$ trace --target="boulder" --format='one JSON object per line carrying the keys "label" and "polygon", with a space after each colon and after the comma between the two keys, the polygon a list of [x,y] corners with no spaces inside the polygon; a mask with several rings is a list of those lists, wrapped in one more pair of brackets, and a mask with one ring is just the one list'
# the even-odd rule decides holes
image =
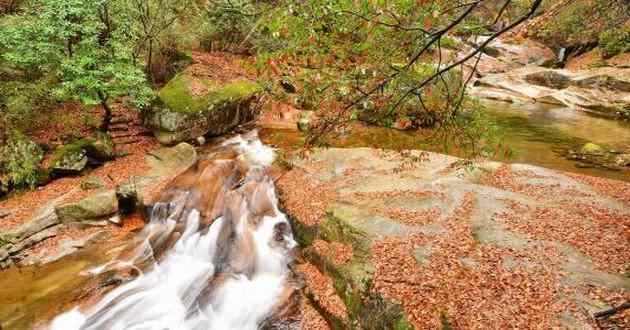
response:
{"label": "boulder", "polygon": [[253,119],[254,111],[250,105],[261,90],[259,85],[251,81],[243,79],[227,83],[223,83],[204,77],[197,77],[186,70],[175,77],[159,91],[159,97],[146,117],[147,123],[152,129],[157,139],[163,144],[169,145],[184,141],[188,141],[204,135],[217,135],[224,134],[238,125]]}
{"label": "boulder", "polygon": [[193,165],[197,160],[197,154],[195,149],[192,145],[185,143],[181,143],[173,147],[167,147],[152,151],[146,156],[146,160],[151,168],[145,175],[139,176],[132,176],[127,183],[119,185],[116,189],[116,195],[118,200],[120,212],[124,214],[136,211],[144,212],[151,203],[156,192],[154,187],[160,183],[174,176]]}
{"label": "boulder", "polygon": [[85,169],[88,164],[100,164],[108,160],[113,159],[115,155],[114,145],[109,135],[102,133],[98,133],[91,137],[81,139],[69,144],[57,148],[52,157],[51,168],[54,175],[66,175],[79,173]]}
{"label": "boulder", "polygon": [[570,81],[569,77],[555,71],[543,71],[531,73],[524,76],[524,80],[532,84],[536,85],[543,86],[555,89],[562,89],[566,88],[570,85]]}
{"label": "boulder", "polygon": [[118,211],[118,203],[115,190],[107,190],[89,196],[75,202],[64,203],[55,207],[55,211],[60,221],[64,223],[73,222],[79,222],[89,220],[95,220],[104,218],[112,215]]}
{"label": "boulder", "polygon": [[74,146],[68,145],[69,146],[64,146],[57,150],[53,156],[52,167],[53,174],[61,175],[78,174],[86,168],[88,160],[85,150],[81,148],[75,148]]}

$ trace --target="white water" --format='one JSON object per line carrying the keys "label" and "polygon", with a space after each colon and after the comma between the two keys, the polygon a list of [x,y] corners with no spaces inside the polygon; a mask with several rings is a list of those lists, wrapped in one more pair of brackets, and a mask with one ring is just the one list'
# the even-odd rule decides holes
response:
{"label": "white water", "polygon": [[[192,191],[176,191],[168,201],[155,205],[150,222],[143,231],[145,242],[132,253],[130,260],[116,261],[91,270],[87,275],[94,276],[103,272],[134,268],[140,272],[137,277],[113,290],[101,298],[99,302],[82,310],[77,307],[55,318],[49,328],[53,330],[93,329],[257,329],[282,303],[283,293],[291,287],[288,265],[292,260],[292,251],[296,246],[290,227],[284,214],[279,211],[273,184],[265,171],[274,159],[273,150],[261,144],[255,135],[238,136],[223,143],[218,149],[231,151],[243,174],[239,179],[241,184],[221,190],[224,212],[218,219],[202,219],[200,211],[190,207]],[[168,244],[169,240],[175,241],[161,257],[156,256],[154,250]],[[135,266],[148,263],[143,272]],[[183,233],[177,238],[174,233],[183,228]],[[226,162],[222,159],[211,162]],[[195,189],[203,190],[203,186]]]}

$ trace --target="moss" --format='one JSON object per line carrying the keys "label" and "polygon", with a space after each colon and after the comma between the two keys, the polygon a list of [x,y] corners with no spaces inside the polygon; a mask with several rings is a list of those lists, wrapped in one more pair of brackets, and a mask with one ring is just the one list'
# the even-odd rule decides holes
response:
{"label": "moss", "polygon": [[[167,105],[170,110],[182,113],[193,113],[205,110],[210,110],[215,109],[227,103],[247,98],[260,91],[261,89],[259,85],[250,81],[244,80],[233,82],[223,86],[219,86],[216,82],[208,79],[199,79],[193,78],[183,72],[174,78],[160,90],[159,95],[160,99]],[[206,88],[206,91],[200,91],[200,95],[193,95],[191,91],[191,85],[194,79],[194,83],[201,84],[200,89]]]}
{"label": "moss", "polygon": [[170,80],[160,91],[159,94],[160,99],[167,105],[170,110],[177,112],[189,113],[198,111],[202,109],[206,103],[204,98],[195,96],[191,94],[190,89],[191,80],[186,74],[181,74]]}
{"label": "moss", "polygon": [[64,145],[56,149],[52,156],[52,161],[53,167],[61,162],[67,157],[71,155],[82,153],[86,150],[84,149],[94,141],[90,139],[81,139],[68,144]]}

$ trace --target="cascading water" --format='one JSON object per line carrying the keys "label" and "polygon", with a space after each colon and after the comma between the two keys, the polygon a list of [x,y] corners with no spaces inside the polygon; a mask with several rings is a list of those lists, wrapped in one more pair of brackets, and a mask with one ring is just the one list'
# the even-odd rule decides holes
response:
{"label": "cascading water", "polygon": [[143,230],[144,242],[132,251],[128,260],[115,261],[91,270],[91,274],[127,269],[135,270],[137,277],[103,296],[98,303],[83,309],[75,308],[55,318],[49,327],[54,330],[91,329],[258,329],[283,316],[295,301],[297,284],[288,266],[297,245],[286,217],[278,208],[273,182],[266,172],[274,157],[273,150],[261,144],[255,132],[228,140],[212,150],[208,156],[174,180],[153,208],[150,221]]}

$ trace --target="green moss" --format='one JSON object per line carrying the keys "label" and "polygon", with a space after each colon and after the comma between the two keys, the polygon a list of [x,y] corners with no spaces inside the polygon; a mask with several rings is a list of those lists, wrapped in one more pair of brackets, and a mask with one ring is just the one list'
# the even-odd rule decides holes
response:
{"label": "green moss", "polygon": [[93,142],[93,140],[85,138],[87,139],[81,139],[73,142],[69,144],[64,145],[56,149],[52,156],[52,160],[51,164],[54,166],[70,155],[77,154],[84,152],[85,148]]}
{"label": "green moss", "polygon": [[205,99],[202,97],[197,97],[191,94],[190,87],[191,81],[189,77],[183,73],[168,81],[170,82],[160,90],[159,95],[160,99],[167,105],[169,109],[173,111],[187,113],[196,112],[202,109],[206,103]]}
{"label": "green moss", "polygon": [[[248,98],[261,90],[260,86],[253,82],[245,80],[233,82],[223,86],[219,86],[216,82],[208,79],[195,79],[184,73],[178,75],[159,91],[159,98],[167,105],[170,110],[182,113],[193,113],[205,110],[211,110],[232,102]],[[195,96],[191,91],[191,83],[199,84],[200,94]]]}

